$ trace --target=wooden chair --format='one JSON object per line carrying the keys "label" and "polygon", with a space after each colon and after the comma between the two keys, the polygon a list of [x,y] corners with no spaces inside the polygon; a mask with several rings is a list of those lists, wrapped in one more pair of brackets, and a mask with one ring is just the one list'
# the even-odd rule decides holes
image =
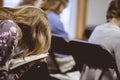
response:
{"label": "wooden chair", "polygon": [[84,64],[88,65],[90,67],[97,68],[106,69],[111,68],[115,69],[116,72],[119,79],[119,74],[118,69],[116,65],[116,63],[112,55],[103,47],[99,45],[90,43],[86,41],[78,40],[73,40],[67,41],[60,37],[54,36],[52,36],[52,41],[51,46],[50,53],[54,52],[58,52],[62,54],[68,54],[72,55],[76,63],[77,68],[81,71],[83,67]]}

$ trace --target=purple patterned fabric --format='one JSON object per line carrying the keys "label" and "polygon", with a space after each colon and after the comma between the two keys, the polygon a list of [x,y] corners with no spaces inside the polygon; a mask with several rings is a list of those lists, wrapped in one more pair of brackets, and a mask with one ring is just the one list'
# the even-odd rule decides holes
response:
{"label": "purple patterned fabric", "polygon": [[4,66],[6,62],[10,57],[14,50],[13,50],[15,46],[17,43],[16,44],[16,39],[18,35],[17,26],[17,24],[10,20],[0,20],[0,67]]}

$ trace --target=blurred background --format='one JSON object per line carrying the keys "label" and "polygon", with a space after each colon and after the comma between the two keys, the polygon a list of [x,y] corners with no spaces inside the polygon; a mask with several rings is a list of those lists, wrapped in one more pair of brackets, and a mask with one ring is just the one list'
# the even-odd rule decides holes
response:
{"label": "blurred background", "polygon": [[[63,23],[65,27],[66,32],[68,32],[70,38],[73,39],[78,39],[80,40],[87,39],[91,33],[95,26],[103,23],[106,22],[106,11],[108,7],[108,5],[111,0],[69,0],[69,4],[67,8],[61,13],[60,18]],[[17,5],[23,0],[0,0],[0,6],[9,7],[17,7]],[[39,0],[38,3],[37,2],[36,6],[39,6],[39,2],[40,2]]]}

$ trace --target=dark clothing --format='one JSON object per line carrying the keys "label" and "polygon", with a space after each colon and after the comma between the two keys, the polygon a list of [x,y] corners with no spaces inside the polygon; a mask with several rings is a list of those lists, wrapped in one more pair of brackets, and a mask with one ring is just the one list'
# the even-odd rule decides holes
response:
{"label": "dark clothing", "polygon": [[7,79],[2,79],[5,80],[59,80],[52,77],[50,77],[48,70],[48,68],[46,62],[41,62],[36,64],[35,64],[29,68],[28,65],[29,63],[19,67],[15,69],[10,71],[8,77],[7,75]]}
{"label": "dark clothing", "polygon": [[[21,77],[19,80],[55,80],[55,79],[53,79],[49,75],[48,69],[47,66],[45,62],[33,65],[28,71],[25,72]],[[57,79],[56,80],[57,80]]]}

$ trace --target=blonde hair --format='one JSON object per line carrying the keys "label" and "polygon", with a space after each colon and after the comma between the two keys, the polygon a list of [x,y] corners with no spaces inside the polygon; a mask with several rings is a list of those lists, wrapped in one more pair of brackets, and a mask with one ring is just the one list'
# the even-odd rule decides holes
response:
{"label": "blonde hair", "polygon": [[49,27],[47,18],[45,14],[41,9],[28,6],[22,6],[24,7],[14,8],[10,8],[4,7],[0,8],[0,19],[10,19],[17,23],[20,27],[23,33],[23,35],[22,40],[20,45],[22,48],[23,49],[28,49],[28,52],[22,55],[25,56],[34,55],[48,52],[50,46],[51,40],[51,36],[50,27]]}
{"label": "blonde hair", "polygon": [[37,2],[39,0],[22,0],[18,6],[29,5],[34,5],[36,1]]}
{"label": "blonde hair", "polygon": [[42,9],[45,11],[49,10],[55,12],[55,13],[59,13],[60,7],[62,5],[64,5],[65,8],[68,4],[68,0],[45,0],[40,4]]}

